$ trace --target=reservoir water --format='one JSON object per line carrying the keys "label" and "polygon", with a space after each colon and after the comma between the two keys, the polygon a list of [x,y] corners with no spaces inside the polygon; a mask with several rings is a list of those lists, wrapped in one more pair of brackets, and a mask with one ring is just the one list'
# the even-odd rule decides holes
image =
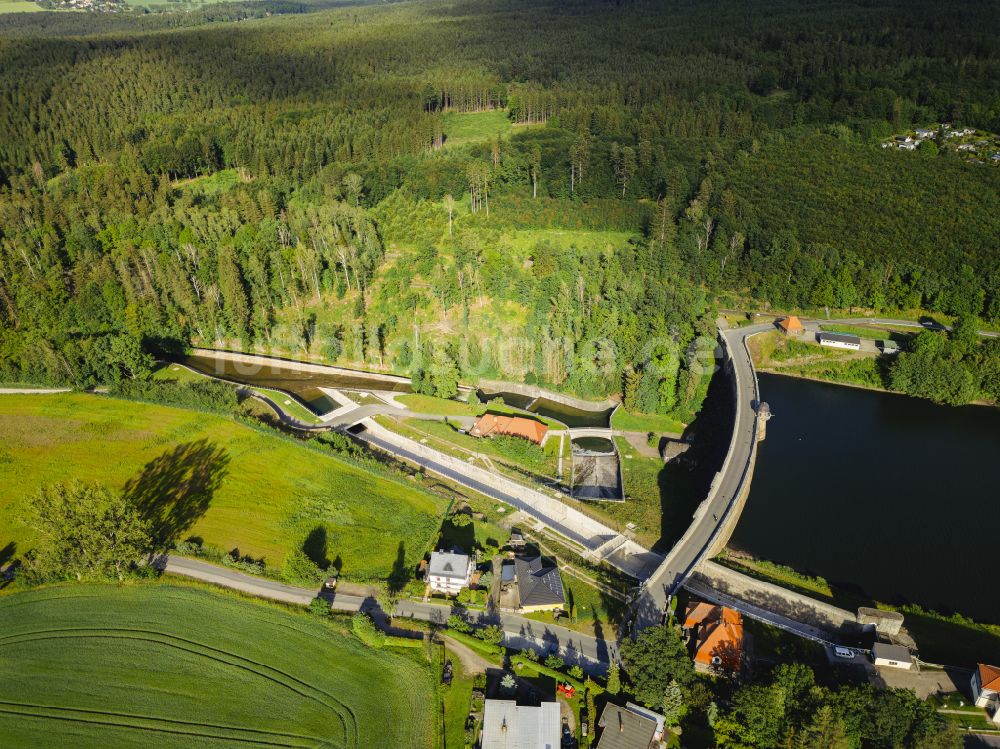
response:
{"label": "reservoir water", "polygon": [[748,502],[730,543],[732,547],[863,592],[877,600],[892,603],[909,602],[947,613],[956,611],[977,620],[1000,623],[1000,582],[997,577],[1000,542],[1000,409],[974,406],[950,408],[911,398],[762,373],[760,377],[761,395],[774,412],[760,449]]}

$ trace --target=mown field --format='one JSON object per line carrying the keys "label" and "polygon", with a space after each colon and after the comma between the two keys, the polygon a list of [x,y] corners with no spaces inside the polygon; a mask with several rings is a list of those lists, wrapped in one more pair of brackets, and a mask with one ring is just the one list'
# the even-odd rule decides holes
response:
{"label": "mown field", "polygon": [[156,747],[161,748],[276,747],[353,749],[379,746],[424,747],[433,746],[433,686],[429,670],[415,660],[365,647],[350,635],[305,614],[205,590],[179,586],[146,584],[127,587],[80,585],[47,588],[0,597],[0,741],[4,746],[59,747]]}
{"label": "mown field", "polygon": [[256,430],[233,419],[173,408],[122,401],[103,396],[76,394],[0,397],[0,547],[15,541],[20,553],[30,548],[30,531],[16,522],[16,505],[43,485],[67,480],[99,481],[116,488],[128,487],[142,495],[154,494],[191,508],[180,538],[197,537],[211,547],[264,559],[268,566],[280,568],[287,553],[310,539],[310,554],[323,553],[331,563],[339,558],[343,574],[352,579],[385,578],[401,552],[407,564],[416,563],[437,531],[445,501],[412,487],[374,474],[281,437]]}

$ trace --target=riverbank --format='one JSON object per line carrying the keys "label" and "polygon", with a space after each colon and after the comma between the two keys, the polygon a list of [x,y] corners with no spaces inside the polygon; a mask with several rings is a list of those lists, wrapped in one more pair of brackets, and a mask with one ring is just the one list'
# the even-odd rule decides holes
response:
{"label": "riverbank", "polygon": [[714,561],[742,574],[798,592],[826,603],[850,610],[864,606],[902,613],[904,617],[904,626],[918,644],[920,658],[926,662],[972,668],[976,662],[1000,662],[1000,624],[981,623],[957,613],[949,615],[925,609],[915,604],[896,606],[873,599],[858,589],[830,583],[823,578],[809,575],[786,565],[777,564],[733,549],[727,549]]}

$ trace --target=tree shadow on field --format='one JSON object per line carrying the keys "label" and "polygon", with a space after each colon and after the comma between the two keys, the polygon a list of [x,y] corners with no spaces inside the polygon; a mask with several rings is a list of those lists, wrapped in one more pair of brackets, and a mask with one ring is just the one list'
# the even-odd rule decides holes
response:
{"label": "tree shadow on field", "polygon": [[204,439],[174,447],[146,464],[141,473],[128,481],[123,490],[124,496],[136,506],[144,518],[150,522],[154,543],[159,550],[167,548],[196,522],[207,510],[216,490],[227,473],[230,460],[227,451]]}
{"label": "tree shadow on field", "polygon": [[328,552],[327,532],[325,526],[321,525],[317,525],[308,535],[302,545],[302,551],[316,566],[323,570],[327,570],[330,565],[330,561],[327,556]]}
{"label": "tree shadow on field", "polygon": [[411,572],[406,563],[405,548],[404,542],[400,540],[397,550],[397,556],[388,579],[388,586],[391,593],[400,593],[412,577]]}

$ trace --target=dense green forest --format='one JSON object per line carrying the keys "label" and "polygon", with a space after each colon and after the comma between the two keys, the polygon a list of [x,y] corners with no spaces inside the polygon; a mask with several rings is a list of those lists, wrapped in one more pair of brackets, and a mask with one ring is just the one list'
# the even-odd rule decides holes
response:
{"label": "dense green forest", "polygon": [[952,157],[885,151],[878,143],[900,127],[942,121],[1000,132],[1000,12],[990,3],[887,2],[623,3],[423,0],[390,5],[225,4],[190,13],[119,16],[40,14],[0,17],[0,350],[0,380],[92,384],[135,377],[136,348],[168,352],[192,343],[261,350],[404,372],[443,367],[469,379],[486,376],[537,382],[594,397],[621,391],[633,409],[692,416],[705,390],[699,357],[713,334],[718,300],[780,307],[934,311],[1000,321],[1000,169]]}

